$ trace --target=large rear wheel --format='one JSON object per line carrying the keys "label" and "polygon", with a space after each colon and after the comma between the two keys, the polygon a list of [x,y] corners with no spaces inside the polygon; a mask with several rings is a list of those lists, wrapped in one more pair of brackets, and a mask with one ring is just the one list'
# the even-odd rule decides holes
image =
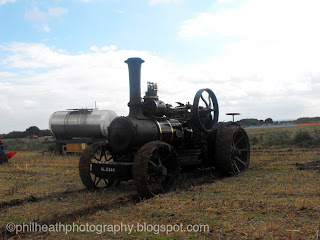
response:
{"label": "large rear wheel", "polygon": [[214,165],[216,169],[225,175],[233,175],[238,174],[244,171],[248,168],[250,161],[250,148],[249,139],[247,134],[244,129],[236,125],[232,125],[220,124],[217,131],[216,139],[216,143],[214,149]]}

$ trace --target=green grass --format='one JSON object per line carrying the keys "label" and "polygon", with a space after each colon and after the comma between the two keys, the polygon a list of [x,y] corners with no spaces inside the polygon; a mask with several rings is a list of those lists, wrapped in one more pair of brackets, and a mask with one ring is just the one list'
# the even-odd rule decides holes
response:
{"label": "green grass", "polygon": [[32,151],[36,152],[40,152],[48,149],[49,145],[50,144],[43,144],[44,138],[42,137],[37,138],[39,139],[20,138],[14,139],[4,139],[4,146],[5,152],[16,151],[21,151],[28,152]]}
{"label": "green grass", "polygon": [[246,129],[250,140],[250,145],[255,148],[268,147],[274,147],[272,146],[281,147],[291,147],[312,148],[316,148],[320,146],[320,126],[304,126],[302,127],[285,127],[273,128],[251,129]]}

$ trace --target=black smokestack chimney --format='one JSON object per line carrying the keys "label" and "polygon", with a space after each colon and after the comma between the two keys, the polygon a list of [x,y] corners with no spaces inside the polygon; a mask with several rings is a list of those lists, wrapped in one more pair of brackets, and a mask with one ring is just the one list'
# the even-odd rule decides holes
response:
{"label": "black smokestack chimney", "polygon": [[139,116],[141,113],[142,115],[141,90],[140,78],[141,74],[141,64],[145,61],[140,58],[129,58],[124,62],[128,64],[129,73],[130,93],[130,100],[128,104],[130,110],[129,115],[130,116]]}

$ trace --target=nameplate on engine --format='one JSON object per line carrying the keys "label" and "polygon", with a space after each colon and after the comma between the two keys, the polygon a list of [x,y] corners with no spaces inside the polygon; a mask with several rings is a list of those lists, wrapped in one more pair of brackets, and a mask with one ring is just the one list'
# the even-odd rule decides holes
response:
{"label": "nameplate on engine", "polygon": [[115,177],[125,179],[130,179],[132,176],[132,169],[133,163],[123,162],[111,162],[100,161],[92,163],[92,174],[96,175],[100,177],[107,177],[105,178],[111,177]]}

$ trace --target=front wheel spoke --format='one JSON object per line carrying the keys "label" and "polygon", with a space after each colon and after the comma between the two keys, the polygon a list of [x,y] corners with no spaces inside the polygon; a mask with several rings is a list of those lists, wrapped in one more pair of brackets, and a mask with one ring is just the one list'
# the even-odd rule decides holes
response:
{"label": "front wheel spoke", "polygon": [[103,179],[106,185],[110,184],[109,183],[108,184],[107,179]]}
{"label": "front wheel spoke", "polygon": [[103,148],[100,153],[100,160],[101,160],[104,154]]}
{"label": "front wheel spoke", "polygon": [[[107,151],[106,153],[106,151],[102,151],[104,152],[102,157],[104,157],[104,160],[107,161],[108,161]],[[112,156],[111,157],[112,159]]]}
{"label": "front wheel spoke", "polygon": [[157,184],[157,182],[155,178],[156,177],[153,177],[149,179],[149,186],[151,186],[152,193],[153,191],[154,193],[154,188]]}
{"label": "front wheel spoke", "polygon": [[101,178],[99,177],[97,182],[95,182],[96,187],[97,186],[101,180]]}
{"label": "front wheel spoke", "polygon": [[166,156],[162,161],[164,163],[173,155],[171,154],[170,154]]}
{"label": "front wheel spoke", "polygon": [[152,186],[156,181],[156,175],[152,176],[149,178],[149,182]]}
{"label": "front wheel spoke", "polygon": [[159,165],[161,165],[161,160],[159,154],[159,148],[157,147],[154,152],[153,154],[154,158],[158,161]]}
{"label": "front wheel spoke", "polygon": [[159,161],[159,166],[162,166],[162,163],[159,155],[157,155],[158,163]]}
{"label": "front wheel spoke", "polygon": [[149,164],[150,162],[152,166],[153,164],[154,167],[158,167],[157,166],[152,160],[149,160]]}
{"label": "front wheel spoke", "polygon": [[231,145],[231,149],[234,149],[235,148],[235,144],[233,142]]}

